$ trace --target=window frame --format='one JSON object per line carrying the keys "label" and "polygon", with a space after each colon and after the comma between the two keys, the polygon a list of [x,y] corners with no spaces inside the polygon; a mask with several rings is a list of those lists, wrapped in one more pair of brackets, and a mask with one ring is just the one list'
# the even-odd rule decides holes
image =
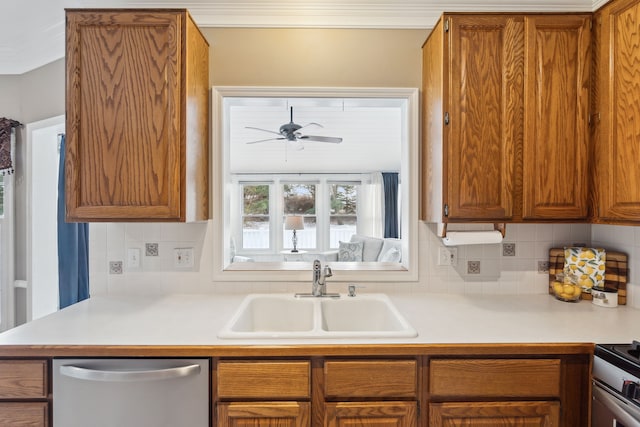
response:
{"label": "window frame", "polygon": [[230,147],[228,143],[229,133],[229,108],[228,101],[237,98],[306,97],[331,98],[337,97],[374,99],[386,100],[401,100],[402,120],[401,163],[400,178],[403,184],[402,213],[403,235],[401,244],[403,255],[401,263],[389,263],[385,266],[378,263],[337,263],[331,267],[339,281],[358,283],[378,283],[399,284],[419,281],[419,234],[424,233],[426,228],[419,220],[420,176],[419,172],[420,138],[420,92],[418,88],[360,87],[213,86],[211,92],[212,147],[210,156],[212,167],[211,203],[214,214],[210,221],[210,231],[213,248],[211,257],[212,263],[211,282],[214,287],[219,283],[238,285],[276,283],[309,282],[309,263],[303,262],[298,263],[266,262],[230,263],[231,246],[230,241],[233,224],[234,202],[229,197],[231,190],[231,173],[229,167]]}

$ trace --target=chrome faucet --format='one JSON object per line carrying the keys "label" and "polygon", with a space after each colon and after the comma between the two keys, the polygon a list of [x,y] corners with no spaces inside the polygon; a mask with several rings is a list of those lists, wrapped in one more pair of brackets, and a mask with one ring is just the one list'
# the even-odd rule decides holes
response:
{"label": "chrome faucet", "polygon": [[323,270],[319,260],[314,260],[313,265],[313,272],[312,292],[313,296],[317,297],[326,296],[326,278],[331,277],[332,273],[331,268],[326,264]]}
{"label": "chrome faucet", "polygon": [[306,297],[314,297],[337,298],[341,297],[339,293],[326,293],[326,279],[332,276],[332,269],[326,264],[323,269],[320,260],[314,260],[312,273],[313,277],[312,284],[312,293],[296,293],[295,297],[299,298]]}

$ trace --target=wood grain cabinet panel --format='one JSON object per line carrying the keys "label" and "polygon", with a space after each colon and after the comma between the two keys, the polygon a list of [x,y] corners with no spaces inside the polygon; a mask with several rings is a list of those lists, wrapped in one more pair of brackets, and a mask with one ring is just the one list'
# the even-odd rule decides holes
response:
{"label": "wood grain cabinet panel", "polygon": [[561,361],[556,359],[439,359],[430,361],[429,372],[429,388],[431,396],[435,398],[490,398],[503,397],[548,398],[560,396],[561,372]]}
{"label": "wood grain cabinet panel", "polygon": [[326,403],[324,427],[350,427],[354,426],[365,427],[369,426],[374,427],[412,427],[417,426],[417,402],[343,402],[341,403]]}
{"label": "wood grain cabinet panel", "polygon": [[310,427],[310,403],[306,402],[256,402],[246,403],[232,402],[230,403],[219,403],[217,407],[218,411],[218,418],[217,427],[223,427]]}
{"label": "wood grain cabinet panel", "polygon": [[4,427],[49,427],[49,415],[48,404],[44,402],[0,402],[0,425]]}
{"label": "wood grain cabinet panel", "polygon": [[640,2],[636,0],[616,0],[607,4],[596,13],[594,19],[595,78],[593,123],[594,161],[596,172],[594,179],[595,222],[631,224],[640,224],[640,168],[637,161],[640,157],[640,78],[637,65],[640,61]]}
{"label": "wood grain cabinet panel", "polygon": [[417,364],[415,360],[399,361],[392,361],[377,360],[373,361],[325,361],[324,369],[325,398],[331,399],[336,398],[350,398],[354,397],[361,398],[369,397],[374,398],[386,397],[401,398],[416,398],[418,393],[417,388]]}
{"label": "wood grain cabinet panel", "polygon": [[48,397],[48,381],[47,360],[5,360],[0,362],[0,399],[44,399]]}
{"label": "wood grain cabinet panel", "polygon": [[541,16],[525,17],[525,125],[523,159],[523,218],[528,219],[584,219],[588,216],[589,138],[589,103],[591,56],[591,15]]}
{"label": "wood grain cabinet panel", "polygon": [[255,399],[310,399],[310,361],[220,361],[217,368],[217,380],[218,394],[219,398],[240,399],[250,398]]}
{"label": "wood grain cabinet panel", "polygon": [[425,220],[437,222],[461,220],[510,220],[514,214],[514,197],[516,173],[516,145],[521,139],[522,132],[523,20],[522,16],[492,15],[466,15],[444,14],[423,48],[424,135],[423,158],[423,197],[430,197],[422,205],[422,216]]}
{"label": "wood grain cabinet panel", "polygon": [[454,427],[458,426],[473,427],[504,427],[515,426],[538,427],[560,427],[560,406],[558,402],[466,402],[462,403],[443,403],[429,404],[429,427]]}
{"label": "wood grain cabinet panel", "polygon": [[209,75],[208,68],[209,46],[186,10],[141,10],[69,9],[67,13],[66,44],[66,155],[65,164],[67,221],[185,221],[204,220],[208,218]]}

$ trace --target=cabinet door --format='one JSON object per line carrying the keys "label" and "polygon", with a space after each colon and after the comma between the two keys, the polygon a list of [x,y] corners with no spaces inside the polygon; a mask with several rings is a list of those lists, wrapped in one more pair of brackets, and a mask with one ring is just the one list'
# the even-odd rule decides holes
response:
{"label": "cabinet door", "polygon": [[326,403],[325,408],[325,427],[344,427],[358,425],[356,426],[395,427],[399,426],[406,427],[417,426],[417,402],[350,402],[348,403]]}
{"label": "cabinet door", "polygon": [[481,427],[491,426],[496,427],[503,426],[548,427],[558,427],[560,407],[559,402],[463,402],[459,403],[437,403],[429,405],[429,427],[446,427],[461,426],[472,427],[476,426]]}
{"label": "cabinet door", "polygon": [[24,402],[20,403],[0,402],[0,425],[4,427],[27,427],[49,427],[48,415],[49,411],[47,402]]}
{"label": "cabinet door", "polygon": [[445,50],[449,56],[445,100],[445,111],[448,115],[448,123],[444,131],[446,192],[443,199],[448,206],[448,219],[491,220],[507,220],[513,217],[517,170],[517,148],[521,145],[523,124],[522,93],[524,36],[522,16],[501,16],[497,15],[477,16],[450,16],[449,32],[445,39]]}
{"label": "cabinet door", "polygon": [[597,219],[607,222],[640,222],[640,168],[637,161],[640,157],[640,81],[637,65],[640,61],[640,2],[636,0],[620,0],[609,4],[595,16],[596,30],[595,47],[597,51],[595,71],[597,75],[595,91],[595,131],[594,135],[595,151],[594,157],[597,173],[594,185],[596,190]]}
{"label": "cabinet door", "polygon": [[78,217],[86,219],[124,218],[135,219],[180,219],[181,174],[180,165],[181,146],[180,101],[182,17],[179,13],[97,11],[67,14],[67,112],[66,169],[67,213],[71,219]]}
{"label": "cabinet door", "polygon": [[589,102],[591,56],[590,51],[590,15],[534,16],[525,17],[526,40],[525,59],[525,129],[523,155],[523,219],[585,219],[588,212]]}
{"label": "cabinet door", "polygon": [[217,418],[218,416],[217,427],[252,427],[256,426],[265,427],[310,427],[310,404],[307,402],[261,402],[239,403],[232,402],[230,403],[219,403],[217,407],[218,411]]}

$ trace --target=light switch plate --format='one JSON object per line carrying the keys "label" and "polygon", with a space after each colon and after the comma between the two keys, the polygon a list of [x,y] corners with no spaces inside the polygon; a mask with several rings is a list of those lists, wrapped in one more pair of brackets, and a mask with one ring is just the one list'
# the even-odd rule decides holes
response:
{"label": "light switch plate", "polygon": [[127,267],[130,269],[136,269],[140,268],[140,262],[141,252],[140,248],[128,248],[127,251]]}

